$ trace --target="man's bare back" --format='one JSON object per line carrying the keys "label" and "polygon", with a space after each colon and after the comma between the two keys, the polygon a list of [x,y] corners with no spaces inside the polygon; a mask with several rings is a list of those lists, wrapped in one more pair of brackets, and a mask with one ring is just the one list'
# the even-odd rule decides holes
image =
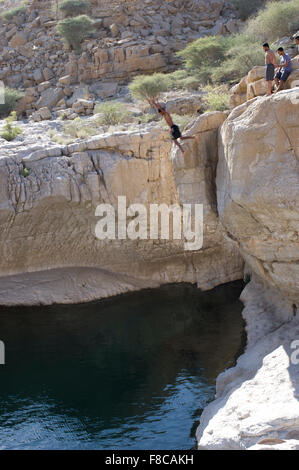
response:
{"label": "man's bare back", "polygon": [[276,58],[274,52],[270,49],[266,52],[265,57],[265,61],[266,65],[273,64],[275,66],[277,66],[277,63]]}

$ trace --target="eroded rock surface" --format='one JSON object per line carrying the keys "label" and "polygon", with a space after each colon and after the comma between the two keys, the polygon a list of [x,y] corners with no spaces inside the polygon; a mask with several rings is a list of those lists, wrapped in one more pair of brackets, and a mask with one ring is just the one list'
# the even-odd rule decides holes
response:
{"label": "eroded rock surface", "polygon": [[217,195],[219,216],[228,236],[236,242],[246,263],[246,270],[252,278],[240,297],[246,306],[243,312],[248,336],[246,351],[237,361],[237,365],[221,374],[217,379],[216,398],[203,412],[197,433],[198,449],[261,449],[299,449],[299,273],[298,269],[299,251],[298,231],[299,227],[299,127],[298,123],[299,105],[297,90],[288,90],[268,98],[256,98],[234,110],[222,126],[219,142],[219,161],[217,169]]}
{"label": "eroded rock surface", "polygon": [[299,131],[298,122],[299,108],[298,91],[294,89],[281,92],[275,96],[260,98],[239,107],[234,110],[222,127],[217,174],[217,194],[220,219],[230,235],[239,245],[243,257],[255,272],[295,303],[298,303],[299,289],[299,209]]}
{"label": "eroded rock surface", "polygon": [[[1,276],[3,288],[0,295],[0,303],[44,303],[73,301],[72,292],[76,289],[76,301],[85,301],[137,288],[182,281],[195,282],[204,289],[242,277],[243,263],[235,244],[225,237],[217,218],[215,184],[214,180],[217,157],[217,138],[218,128],[226,117],[225,113],[211,113],[197,119],[190,130],[202,137],[200,145],[193,142],[186,143],[185,160],[178,155],[174,156],[175,162],[170,159],[171,143],[167,130],[156,124],[140,127],[134,130],[99,135],[64,146],[52,143],[45,133],[48,128],[46,122],[24,125],[24,134],[12,143],[1,142],[0,177]],[[98,240],[95,235],[95,226],[99,218],[95,216],[95,209],[99,203],[112,204],[117,210],[118,196],[126,196],[128,206],[134,203],[143,203],[147,209],[151,203],[172,205],[195,202],[204,204],[204,244],[202,249],[195,251],[186,251],[183,238],[179,240],[118,240]],[[55,299],[48,292],[53,278],[53,288],[57,289],[60,268],[61,283]],[[92,276],[78,268],[94,268]],[[97,289],[93,278],[98,278]],[[115,286],[111,286],[115,275]],[[49,270],[55,270],[54,276]],[[27,273],[39,273],[34,276]]]}

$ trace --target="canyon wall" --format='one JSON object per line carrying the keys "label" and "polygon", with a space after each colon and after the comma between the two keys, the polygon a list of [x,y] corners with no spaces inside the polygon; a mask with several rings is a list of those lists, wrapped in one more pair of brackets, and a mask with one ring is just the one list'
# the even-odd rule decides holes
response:
{"label": "canyon wall", "polygon": [[[218,128],[228,116],[224,113],[214,112],[198,117],[187,132],[200,136],[200,143],[188,141],[185,156],[171,148],[168,132],[155,123],[137,128],[133,131],[116,132],[79,140],[66,146],[52,143],[47,134],[48,122],[24,124],[24,134],[11,143],[1,140],[0,178],[1,182],[0,199],[1,254],[0,271],[1,277],[0,300],[1,304],[69,302],[86,301],[140,288],[181,281],[196,283],[201,289],[208,289],[222,283],[241,278],[243,274],[243,262],[235,243],[228,239],[218,220],[215,186],[217,155]],[[118,196],[126,196],[127,206],[140,202],[148,209],[151,204],[204,204],[204,247],[195,251],[186,251],[184,238],[167,240],[160,239],[132,240],[99,240],[95,235],[95,227],[98,219],[94,213],[98,204],[110,204],[115,208],[117,216]],[[52,125],[60,125],[52,121]]]}
{"label": "canyon wall", "polygon": [[198,449],[231,449],[236,450],[299,449],[299,284],[299,127],[298,123],[299,109],[299,87],[270,97],[257,98],[236,108],[223,124],[219,141],[219,161],[217,169],[217,196],[219,216],[228,236],[238,244],[240,252],[246,263],[246,272],[252,278],[240,297],[245,305],[243,315],[246,321],[247,345],[245,353],[239,358],[235,367],[224,372],[217,378],[216,399],[204,410],[197,433]]}

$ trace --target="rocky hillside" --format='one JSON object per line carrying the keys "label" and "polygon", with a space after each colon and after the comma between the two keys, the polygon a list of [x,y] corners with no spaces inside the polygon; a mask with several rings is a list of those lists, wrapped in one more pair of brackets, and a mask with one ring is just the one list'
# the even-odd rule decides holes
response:
{"label": "rocky hillside", "polygon": [[[240,23],[231,6],[223,0],[193,1],[189,0],[166,2],[162,0],[100,1],[92,0],[90,14],[93,20],[96,30],[92,38],[85,40],[82,46],[82,53],[78,56],[63,43],[56,30],[57,21],[62,18],[55,8],[55,2],[32,0],[28,5],[26,12],[4,22],[0,27],[1,63],[0,79],[8,86],[15,88],[24,88],[27,94],[19,106],[19,115],[29,116],[37,109],[46,107],[50,110],[69,108],[77,97],[94,99],[114,96],[118,85],[127,82],[133,75],[161,70],[170,72],[178,63],[175,52],[185,47],[188,42],[205,35],[237,31]],[[79,84],[87,86],[88,91],[82,96],[79,91],[73,98]]]}

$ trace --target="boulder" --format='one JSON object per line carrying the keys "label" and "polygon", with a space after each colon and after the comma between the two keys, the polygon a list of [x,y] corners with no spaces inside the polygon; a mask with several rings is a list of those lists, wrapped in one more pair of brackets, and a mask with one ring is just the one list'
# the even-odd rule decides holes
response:
{"label": "boulder", "polygon": [[103,99],[108,98],[114,97],[117,93],[118,89],[118,83],[116,82],[111,82],[113,81],[105,82],[99,81],[91,84],[89,88],[91,93],[95,94],[98,97]]}
{"label": "boulder", "polygon": [[23,46],[27,44],[27,34],[23,31],[17,31],[10,41],[9,44],[11,47]]}
{"label": "boulder", "polygon": [[43,107],[38,110],[39,115],[41,116],[42,120],[46,120],[51,119],[52,116],[50,111],[47,107]]}
{"label": "boulder", "polygon": [[36,69],[33,73],[33,77],[37,84],[38,82],[38,84],[44,82],[44,79],[41,69]]}
{"label": "boulder", "polygon": [[118,26],[114,23],[109,27],[111,33],[113,37],[117,37],[119,34],[119,30]]}
{"label": "boulder", "polygon": [[299,225],[299,184],[298,173],[299,151],[299,135],[298,122],[299,104],[298,93],[295,89],[282,91],[270,97],[257,98],[236,108],[223,125],[221,133],[221,144],[217,174],[217,189],[218,207],[220,218],[233,239],[237,241],[243,256],[252,270],[285,296],[292,299],[295,304],[299,301],[299,267],[298,263],[299,243],[298,235]]}
{"label": "boulder", "polygon": [[36,104],[37,109],[39,109],[45,107],[51,109],[56,105],[58,101],[64,97],[64,96],[63,92],[61,88],[57,88],[52,87],[48,88],[42,92],[40,97]]}
{"label": "boulder", "polygon": [[41,93],[47,89],[51,87],[51,82],[47,81],[40,83],[37,88],[39,93]]}
{"label": "boulder", "polygon": [[44,68],[42,72],[43,74],[44,80],[47,81],[51,80],[54,76],[54,74],[53,70],[52,70],[47,67],[45,68]]}
{"label": "boulder", "polygon": [[61,77],[58,81],[58,83],[64,85],[69,86],[71,83],[71,76],[69,75],[68,75]]}

